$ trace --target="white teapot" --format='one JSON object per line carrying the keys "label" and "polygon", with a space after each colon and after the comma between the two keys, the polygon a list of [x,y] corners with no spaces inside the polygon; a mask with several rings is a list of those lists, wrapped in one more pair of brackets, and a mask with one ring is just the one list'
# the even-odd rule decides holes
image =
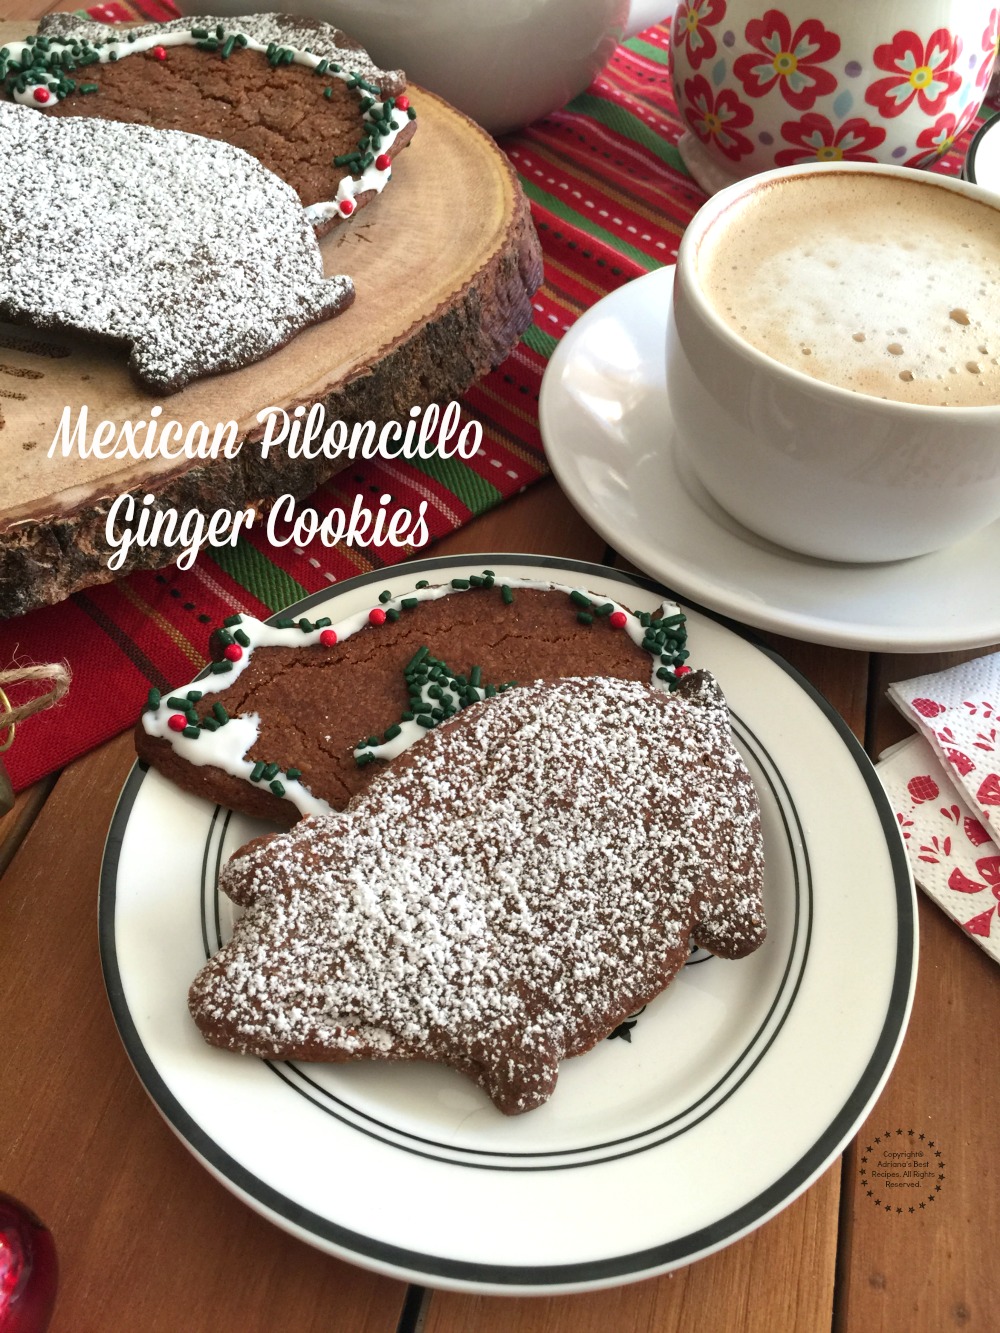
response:
{"label": "white teapot", "polygon": [[[363,45],[382,68],[403,68],[410,80],[440,95],[496,136],[518,128],[563,105],[588,85],[612,55],[616,43],[670,16],[676,0],[582,0],[297,0],[293,11],[337,25]],[[264,7],[241,0],[212,0],[210,13],[240,14]],[[189,13],[205,12],[205,0],[182,0],[181,9]]]}

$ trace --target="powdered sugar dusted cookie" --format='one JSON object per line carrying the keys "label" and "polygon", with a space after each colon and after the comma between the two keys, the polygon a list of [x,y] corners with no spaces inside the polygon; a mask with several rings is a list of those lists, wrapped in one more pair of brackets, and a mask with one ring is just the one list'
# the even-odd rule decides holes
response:
{"label": "powdered sugar dusted cookie", "polygon": [[190,18],[133,28],[98,23],[61,13],[43,21],[39,36],[8,43],[0,63],[0,94],[52,116],[85,116],[187,131],[228,142],[249,152],[297,191],[318,234],[352,216],[385,188],[391,178],[393,159],[415,131],[415,112],[407,99],[402,71],[381,71],[362,48],[331,25],[280,14]]}
{"label": "powdered sugar dusted cookie", "polygon": [[324,278],[317,242],[294,191],[247,154],[225,143],[173,131],[80,118],[51,119],[22,106],[0,102],[0,184],[5,202],[0,214],[0,317],[19,323],[86,334],[129,347],[129,366],[143,385],[155,393],[171,393],[193,379],[242,366],[266,356],[311,323],[336,315],[354,299],[349,277]]}
{"label": "powdered sugar dusted cookie", "polygon": [[638,682],[598,678],[540,682],[472,706],[382,772],[344,814],[305,819],[293,831],[251,842],[223,870],[220,887],[245,910],[229,943],[200,971],[190,991],[190,1010],[208,1042],[247,1054],[300,1060],[423,1059],[446,1063],[478,1080],[501,1111],[511,1115],[540,1106],[552,1093],[561,1059],[587,1051],[670,982],[695,944],[732,959],[757,949],[765,936],[759,808],[751,779],[732,743],[726,704],[713,678],[696,671],[670,695]]}

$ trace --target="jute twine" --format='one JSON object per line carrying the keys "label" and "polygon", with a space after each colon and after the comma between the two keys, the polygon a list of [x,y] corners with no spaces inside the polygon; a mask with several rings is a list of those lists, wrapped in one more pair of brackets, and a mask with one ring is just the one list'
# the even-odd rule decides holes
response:
{"label": "jute twine", "polygon": [[[5,752],[13,743],[17,724],[29,717],[55,704],[69,689],[71,674],[66,665],[57,663],[32,666],[16,667],[0,672],[0,753]],[[16,707],[11,704],[4,687],[32,683],[46,683],[50,688]]]}

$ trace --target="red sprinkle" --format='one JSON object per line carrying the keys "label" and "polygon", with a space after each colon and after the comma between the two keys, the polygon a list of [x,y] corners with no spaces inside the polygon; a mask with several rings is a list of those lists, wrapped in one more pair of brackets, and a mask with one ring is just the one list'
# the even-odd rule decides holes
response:
{"label": "red sprinkle", "polygon": [[343,199],[338,205],[340,213],[344,216],[349,216],[355,211],[355,204],[353,200],[349,199]]}
{"label": "red sprinkle", "polygon": [[50,101],[51,95],[49,90],[44,87],[39,87],[34,90],[33,95],[34,100],[40,104],[44,104]]}
{"label": "red sprinkle", "polygon": [[682,676],[690,673],[691,669],[689,666],[682,664],[675,667],[675,671],[674,672],[675,676]]}
{"label": "red sprinkle", "polygon": [[226,646],[223,655],[227,660],[234,662],[239,661],[243,655],[243,648],[238,644],[234,643]]}
{"label": "red sprinkle", "polygon": [[609,624],[616,629],[621,629],[625,627],[627,623],[627,616],[625,612],[619,610],[611,613],[609,617]]}
{"label": "red sprinkle", "polygon": [[180,732],[184,730],[188,724],[187,718],[183,714],[175,713],[168,718],[167,724],[170,729],[176,732]]}
{"label": "red sprinkle", "polygon": [[394,104],[395,108],[404,111],[408,110],[410,106],[410,102],[407,96],[399,96],[394,99]]}
{"label": "red sprinkle", "polygon": [[391,163],[391,157],[386,153],[381,153],[375,160],[375,165],[378,170],[389,170]]}
{"label": "red sprinkle", "polygon": [[161,45],[157,45],[151,49],[150,54],[155,59],[162,62],[167,60],[167,50]]}
{"label": "red sprinkle", "polygon": [[338,638],[335,630],[328,628],[321,632],[319,641],[322,646],[329,647],[336,645]]}
{"label": "red sprinkle", "polygon": [[385,610],[381,607],[375,607],[369,613],[368,619],[370,624],[377,626],[384,624],[387,618]]}

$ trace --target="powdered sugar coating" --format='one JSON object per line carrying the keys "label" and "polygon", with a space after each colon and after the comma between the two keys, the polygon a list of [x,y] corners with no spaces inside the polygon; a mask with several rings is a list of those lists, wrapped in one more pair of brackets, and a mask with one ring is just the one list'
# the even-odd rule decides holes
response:
{"label": "powdered sugar coating", "polygon": [[714,679],[699,671],[670,696],[631,681],[591,678],[537,683],[468,709],[386,770],[343,814],[303,820],[292,832],[252,842],[225,867],[219,884],[245,911],[230,942],[202,970],[191,989],[191,1011],[209,1041],[263,1057],[308,1059],[421,1058],[443,1061],[472,1075],[508,1115],[537,1107],[552,1093],[560,1059],[587,1050],[665,986],[683,964],[692,941],[730,958],[748,954],[765,938],[759,811],[752,782],[731,740],[727,707]]}
{"label": "powdered sugar coating", "polygon": [[180,132],[71,116],[57,121],[13,104],[0,104],[0,178],[6,205],[0,214],[0,317],[40,327],[80,332],[130,347],[129,367],[144,386],[156,393],[174,392],[192,379],[234,368],[263,358],[308,325],[337,313],[352,302],[355,288],[348,277],[324,278],[318,245],[295,192],[246,153],[231,145]]}

